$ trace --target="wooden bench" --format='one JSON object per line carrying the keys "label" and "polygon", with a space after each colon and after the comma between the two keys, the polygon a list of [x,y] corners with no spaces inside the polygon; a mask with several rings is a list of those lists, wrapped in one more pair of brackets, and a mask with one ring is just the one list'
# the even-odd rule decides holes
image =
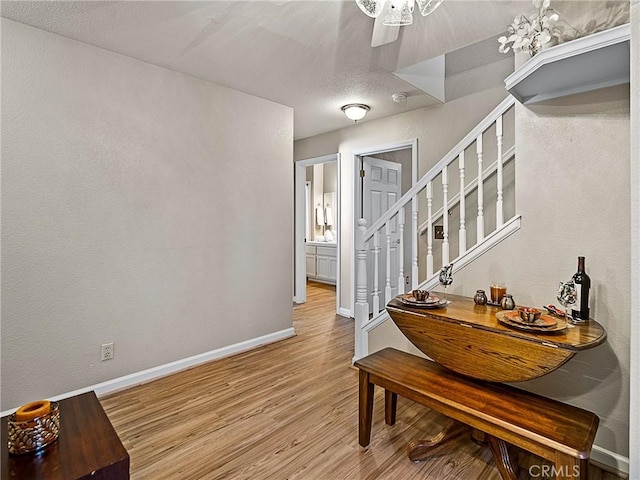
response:
{"label": "wooden bench", "polygon": [[[508,444],[514,445],[552,462],[551,469],[557,480],[579,479],[584,480],[588,479],[588,460],[599,421],[596,415],[588,411],[499,383],[483,382],[457,374],[429,360],[390,348],[386,348],[354,362],[359,369],[359,444],[366,448],[370,442],[375,384],[385,389],[385,421],[389,426],[395,423],[397,399],[399,395],[439,412],[470,427],[482,435],[489,445],[501,475],[504,479],[515,480],[516,476],[510,460]],[[435,446],[439,441],[435,441],[426,446]],[[451,426],[451,432],[460,430]],[[420,450],[425,445],[416,445]]]}

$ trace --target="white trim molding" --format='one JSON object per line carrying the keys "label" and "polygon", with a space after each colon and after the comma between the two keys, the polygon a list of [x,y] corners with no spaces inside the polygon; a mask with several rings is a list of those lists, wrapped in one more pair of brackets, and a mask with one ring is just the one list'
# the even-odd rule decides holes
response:
{"label": "white trim molding", "polygon": [[294,193],[295,216],[294,237],[294,288],[293,303],[300,304],[306,302],[306,272],[305,249],[306,226],[305,197],[306,168],[312,165],[321,164],[335,161],[337,173],[336,224],[338,226],[336,242],[337,269],[336,292],[336,313],[340,314],[341,288],[341,240],[342,236],[341,219],[341,163],[341,153],[336,153],[317,157],[294,161],[294,180],[295,184]]}
{"label": "white trim molding", "polygon": [[593,445],[590,459],[597,464],[603,465],[613,470],[614,473],[629,474],[629,458],[612,452],[597,445]]}
{"label": "white trim molding", "polygon": [[[187,369],[204,363],[223,358],[295,336],[295,331],[293,327],[210,351],[144,370],[69,392],[50,398],[53,402],[91,391],[95,391],[98,397],[143,384]],[[0,416],[5,416],[14,412],[18,407],[0,413]]]}

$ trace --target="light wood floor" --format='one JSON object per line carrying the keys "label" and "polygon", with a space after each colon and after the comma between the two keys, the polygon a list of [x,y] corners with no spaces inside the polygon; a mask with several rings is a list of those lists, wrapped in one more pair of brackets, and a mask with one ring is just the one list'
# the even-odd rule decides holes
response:
{"label": "light wood floor", "polygon": [[[415,465],[405,456],[405,447],[410,440],[436,432],[443,419],[438,414],[399,397],[397,424],[392,427],[384,425],[383,392],[377,388],[371,446],[365,451],[357,442],[357,371],[351,365],[354,331],[353,320],[335,316],[335,288],[310,282],[307,303],[294,308],[296,337],[204,365],[103,398],[101,402],[131,457],[131,478],[136,480],[246,479],[257,480],[303,479],[316,480],[380,479],[500,480],[488,449],[465,439],[453,445],[451,453]],[[549,478],[539,476],[541,460],[524,454],[519,479]],[[594,468],[590,480],[618,480],[616,476]]]}

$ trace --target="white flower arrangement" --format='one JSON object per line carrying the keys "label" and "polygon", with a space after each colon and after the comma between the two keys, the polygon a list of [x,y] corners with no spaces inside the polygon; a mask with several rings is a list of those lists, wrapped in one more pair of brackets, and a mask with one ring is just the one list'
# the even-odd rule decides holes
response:
{"label": "white flower arrangement", "polygon": [[[533,56],[541,50],[543,46],[570,41],[577,38],[629,22],[629,2],[609,2],[592,13],[596,16],[579,29],[571,25],[565,20],[559,18],[559,12],[550,7],[550,0],[533,0],[533,5],[537,11],[528,16],[522,15],[515,17],[513,23],[507,27],[508,35],[499,37],[498,42],[500,43],[499,52],[506,53],[512,49],[516,52],[523,51]],[[578,16],[578,20],[585,18]]]}
{"label": "white flower arrangement", "polygon": [[522,51],[530,53],[532,57],[541,49],[543,45],[549,42],[553,39],[561,36],[563,29],[557,25],[559,18],[559,13],[554,9],[550,7],[550,0],[533,0],[533,4],[537,11],[528,17],[524,15],[520,15],[514,18],[513,23],[507,27],[508,36],[502,36],[497,40],[500,44],[499,53],[505,53],[509,52],[511,48],[516,52]]}

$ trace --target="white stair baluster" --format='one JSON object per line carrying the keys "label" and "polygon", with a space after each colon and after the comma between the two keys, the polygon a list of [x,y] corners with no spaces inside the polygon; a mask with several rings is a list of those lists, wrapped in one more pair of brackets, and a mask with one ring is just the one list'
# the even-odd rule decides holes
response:
{"label": "white stair baluster", "polygon": [[477,227],[477,238],[476,243],[478,243],[484,239],[484,234],[483,193],[483,157],[482,132],[477,138],[476,143],[476,147],[478,162],[477,190],[478,200]]}
{"label": "white stair baluster", "polygon": [[419,234],[418,229],[418,197],[414,196],[412,200],[412,264],[411,281],[412,289],[416,289],[419,283],[418,278],[419,274],[418,255],[418,238]]}
{"label": "white stair baluster", "polygon": [[405,209],[406,208],[402,207],[399,212],[398,225],[398,233],[399,237],[398,244],[398,289],[397,294],[403,294],[405,282],[404,277],[404,236],[405,214]]}
{"label": "white stair baluster", "polygon": [[427,183],[426,191],[427,205],[427,278],[430,278],[433,274],[434,267],[433,264],[433,237],[432,214],[432,202],[433,198],[432,185],[431,181]]}
{"label": "white stair baluster", "polygon": [[449,245],[448,236],[449,225],[448,196],[448,167],[445,166],[442,172],[443,203],[443,233],[442,256],[442,265],[449,265]]}
{"label": "white stair baluster", "polygon": [[379,243],[379,232],[375,232],[373,236],[373,247],[372,251],[373,255],[373,291],[372,300],[373,312],[374,316],[380,313],[380,300],[379,277],[379,254],[381,250]]}
{"label": "white stair baluster", "polygon": [[391,235],[390,220],[385,224],[386,244],[386,271],[385,294],[385,305],[391,301],[392,292],[391,285]]}
{"label": "white stair baluster", "polygon": [[459,168],[460,182],[459,205],[460,216],[459,239],[459,255],[466,253],[466,227],[465,223],[466,219],[465,192],[465,177],[464,154],[464,148],[459,155]]}
{"label": "white stair baluster", "polygon": [[503,132],[503,118],[502,115],[497,118],[496,123],[497,151],[497,191],[496,214],[496,229],[502,226],[504,222],[503,205]]}
{"label": "white stair baluster", "polygon": [[[480,255],[493,245],[520,228],[520,215],[505,221],[504,216],[509,211],[504,196],[503,160],[504,122],[512,120],[504,115],[516,102],[510,96],[489,114],[450,151],[443,157],[396,202],[397,208],[383,212],[368,230],[366,219],[358,219],[355,235],[355,302],[353,314],[355,318],[355,344],[354,361],[370,353],[368,341],[370,332],[387,319],[382,314],[396,288],[391,285],[398,279],[397,294],[419,288],[421,280],[427,289],[433,288],[438,283],[438,272],[434,272],[434,222],[443,216],[443,241],[442,262],[450,265],[453,260],[460,268]],[[496,224],[500,231],[486,237],[484,222],[484,174],[493,175],[494,163],[485,172],[483,162],[483,135],[495,123],[498,160],[495,164],[496,178]],[[473,195],[474,188],[478,190],[477,233],[476,242],[467,241],[466,195]],[[450,234],[456,226],[449,223],[449,214],[458,204],[460,209],[459,244],[456,258],[452,258]],[[473,147],[474,141],[476,146],[478,178],[466,180],[465,152]],[[458,157],[459,193],[449,193],[448,169]],[[442,175],[443,199],[442,210],[438,204],[434,212],[434,181],[438,175]],[[419,267],[421,249],[419,236],[426,233],[426,278],[420,278],[424,273]],[[405,254],[409,257],[405,248],[405,233],[411,236],[411,260],[405,263]],[[423,215],[418,209],[422,207],[420,196],[426,190],[426,211]],[[398,258],[398,271],[391,271],[392,263]],[[387,251],[385,259],[380,258],[383,248]],[[411,201],[411,219],[406,217]],[[382,268],[386,269],[386,278],[382,279]],[[418,222],[419,218],[425,221],[421,226]],[[454,190],[457,182],[452,177]],[[489,240],[488,245],[479,245]],[[409,274],[412,280],[407,285]],[[397,254],[392,248],[398,248]]]}
{"label": "white stair baluster", "polygon": [[[358,230],[356,234],[356,292],[355,313],[356,327],[360,332],[369,319],[369,306],[367,300],[367,267],[366,269],[367,255],[366,244],[364,240],[364,233],[366,230],[366,219],[362,218],[358,220]],[[355,358],[361,358],[368,354],[368,335],[359,335],[358,339],[355,343],[355,350],[354,354]]]}

